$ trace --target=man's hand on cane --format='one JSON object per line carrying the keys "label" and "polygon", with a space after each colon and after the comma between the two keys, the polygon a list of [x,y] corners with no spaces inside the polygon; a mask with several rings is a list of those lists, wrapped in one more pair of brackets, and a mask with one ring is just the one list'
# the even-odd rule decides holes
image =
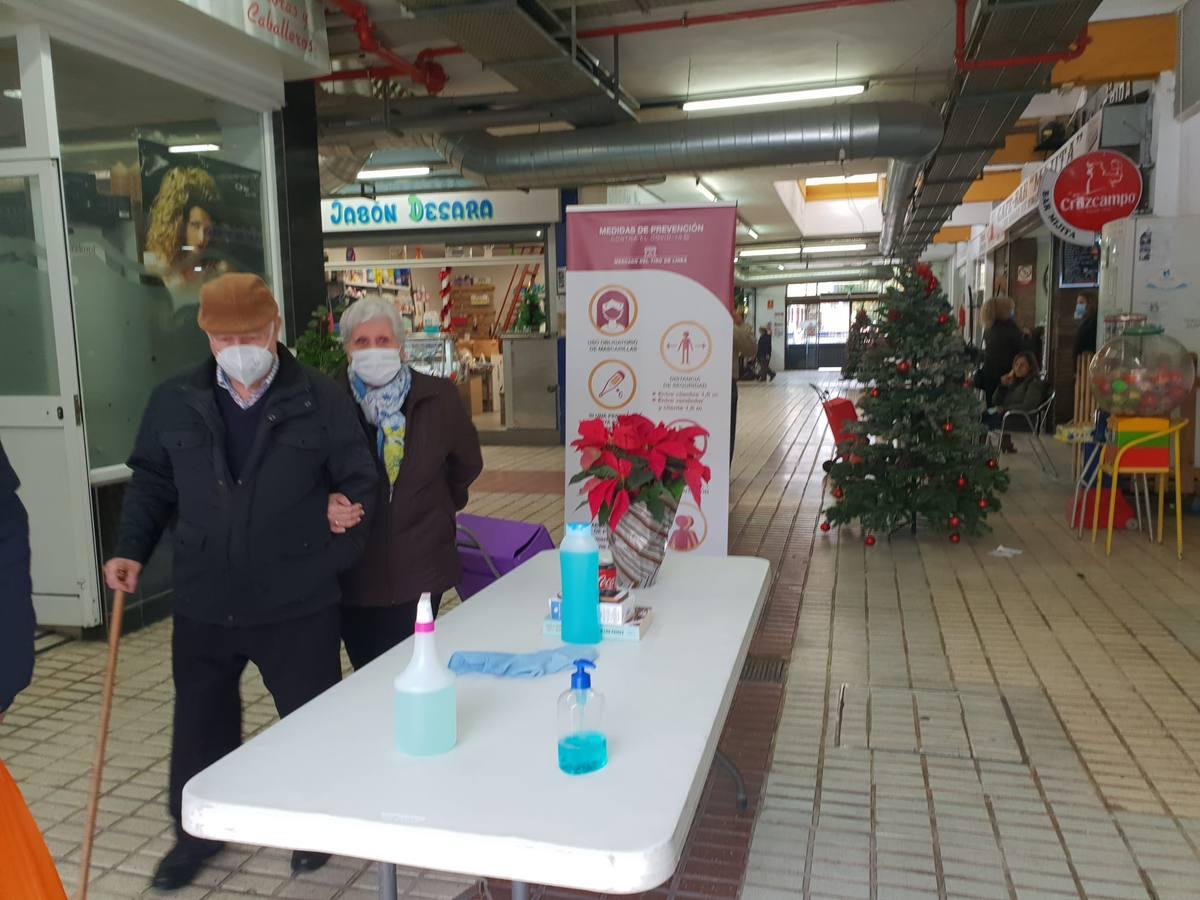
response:
{"label": "man's hand on cane", "polygon": [[111,590],[132,593],[136,590],[139,576],[143,567],[141,563],[128,559],[118,557],[108,560],[104,566],[104,571],[106,583]]}

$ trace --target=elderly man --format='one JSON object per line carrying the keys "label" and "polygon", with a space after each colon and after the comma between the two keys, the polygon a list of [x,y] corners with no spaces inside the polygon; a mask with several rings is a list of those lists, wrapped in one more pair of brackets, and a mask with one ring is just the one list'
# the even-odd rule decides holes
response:
{"label": "elderly man", "polygon": [[[240,677],[248,661],[256,664],[281,716],[285,716],[340,680],[338,575],[359,558],[367,532],[366,528],[332,536],[325,516],[330,493],[341,493],[371,514],[376,494],[376,467],[351,399],[327,377],[297,362],[279,342],[280,322],[277,306],[266,284],[255,275],[227,274],[207,283],[200,292],[199,327],[207,334],[214,359],[158,387],[149,401],[129,464],[134,472],[125,496],[115,557],[104,565],[110,588],[135,591],[140,571],[169,522],[173,521],[174,612],[173,677],[176,693],[168,807],[176,821],[177,842],[159,864],[152,883],[165,891],[185,887],[221,845],[188,836],[179,825],[183,786],[194,775],[237,747],[241,739]],[[296,851],[291,862],[296,871],[318,869],[329,857]]]}

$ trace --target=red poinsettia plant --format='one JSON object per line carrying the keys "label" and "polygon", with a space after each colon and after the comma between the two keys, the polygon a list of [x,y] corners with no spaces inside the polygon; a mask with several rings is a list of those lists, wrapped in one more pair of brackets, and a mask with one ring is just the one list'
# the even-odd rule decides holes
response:
{"label": "red poinsettia plant", "polygon": [[581,471],[571,479],[571,484],[583,482],[592,517],[602,525],[616,526],[633,503],[643,503],[656,521],[665,522],[676,507],[685,489],[690,491],[697,505],[701,502],[702,485],[711,480],[711,469],[700,461],[702,451],[697,442],[709,434],[701,426],[669,427],[640,415],[622,415],[609,427],[599,418],[581,421],[578,437],[571,445],[580,452]]}

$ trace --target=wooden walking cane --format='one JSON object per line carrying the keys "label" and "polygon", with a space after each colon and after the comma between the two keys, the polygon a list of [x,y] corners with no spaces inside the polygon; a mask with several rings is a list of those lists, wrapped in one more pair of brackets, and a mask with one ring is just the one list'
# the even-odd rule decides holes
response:
{"label": "wooden walking cane", "polygon": [[92,767],[90,788],[85,820],[85,828],[82,846],[80,880],[75,900],[86,900],[87,896],[90,867],[102,780],[102,776],[113,697],[124,606],[126,597],[124,591],[116,590],[114,594],[108,638],[108,652],[94,758]]}

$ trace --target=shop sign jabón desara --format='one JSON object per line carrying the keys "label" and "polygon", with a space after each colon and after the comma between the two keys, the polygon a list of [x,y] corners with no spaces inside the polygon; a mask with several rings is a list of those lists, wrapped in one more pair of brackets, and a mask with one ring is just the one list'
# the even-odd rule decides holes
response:
{"label": "shop sign jab\u00f3n desara", "polygon": [[405,230],[451,227],[532,224],[545,224],[560,219],[558,191],[532,191],[454,192],[381,196],[374,198],[356,198],[352,197],[321,200],[323,231],[360,230]]}
{"label": "shop sign jab\u00f3n desara", "polygon": [[1038,205],[1043,220],[1055,235],[1069,243],[1086,246],[1092,244],[1105,223],[1129,217],[1141,203],[1143,183],[1140,171],[1135,163],[1125,155],[1113,151],[1097,150],[1080,156],[1057,172],[1045,171],[1041,182]]}

